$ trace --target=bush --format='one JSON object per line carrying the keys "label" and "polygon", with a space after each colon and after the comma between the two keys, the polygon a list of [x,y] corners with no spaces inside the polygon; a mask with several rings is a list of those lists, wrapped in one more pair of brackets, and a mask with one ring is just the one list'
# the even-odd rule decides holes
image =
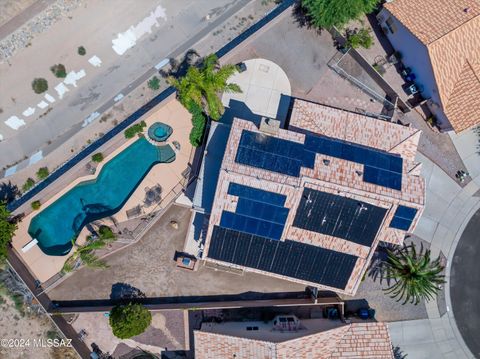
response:
{"label": "bush", "polygon": [[38,94],[42,93],[48,90],[48,83],[46,79],[42,78],[35,78],[32,82],[32,88],[35,93]]}
{"label": "bush", "polygon": [[7,209],[5,203],[0,202],[0,263],[7,257],[7,250],[8,246],[12,239],[17,228],[17,226],[11,219],[11,213]]}
{"label": "bush", "polygon": [[203,112],[202,108],[192,101],[188,105],[188,109],[192,116],[192,124],[193,126],[190,133],[189,138],[190,142],[192,146],[197,147],[201,145],[205,128],[206,120],[205,116]]}
{"label": "bush", "polygon": [[23,184],[22,188],[23,192],[27,192],[29,190],[35,185],[35,181],[31,178],[28,178],[24,184]]}
{"label": "bush", "polygon": [[91,156],[93,162],[99,163],[103,161],[104,159],[103,154],[99,152],[95,154]]}
{"label": "bush", "polygon": [[66,69],[64,65],[62,64],[55,64],[57,65],[53,65],[50,69],[54,75],[58,78],[65,78],[67,74],[66,73]]}
{"label": "bush", "polygon": [[334,26],[340,27],[346,24],[351,20],[356,19],[363,15],[374,11],[379,3],[379,0],[350,0],[346,1],[334,0],[301,0],[301,7],[305,12],[310,23],[315,26],[328,29]]}
{"label": "bush", "polygon": [[373,44],[373,38],[371,35],[371,30],[369,29],[363,28],[357,31],[347,30],[346,36],[347,36],[346,46],[356,49],[357,48],[362,47],[366,49],[370,48]]}
{"label": "bush", "polygon": [[149,80],[147,84],[148,84],[148,87],[152,90],[158,90],[160,87],[160,79],[156,76],[155,76]]}
{"label": "bush", "polygon": [[144,307],[140,304],[131,304],[117,306],[112,309],[109,317],[109,321],[113,334],[120,339],[126,339],[141,334],[147,329],[151,322],[151,313]]}
{"label": "bush", "polygon": [[78,51],[77,49],[79,55],[84,56],[86,53],[86,49],[82,46],[78,47]]}
{"label": "bush", "polygon": [[33,210],[37,210],[40,209],[41,205],[41,202],[38,200],[37,200],[33,202],[32,201],[31,206]]}
{"label": "bush", "polygon": [[41,180],[42,180],[48,177],[49,173],[49,171],[47,167],[43,167],[39,169],[36,174],[38,179]]}
{"label": "bush", "polygon": [[99,233],[99,237],[102,239],[106,240],[115,239],[116,237],[116,235],[115,235],[110,227],[104,225],[100,226],[100,227],[98,231]]}
{"label": "bush", "polygon": [[143,132],[144,128],[146,127],[146,123],[143,121],[141,121],[141,122],[132,126],[128,128],[124,131],[125,138],[129,139],[134,137],[135,135],[140,133]]}

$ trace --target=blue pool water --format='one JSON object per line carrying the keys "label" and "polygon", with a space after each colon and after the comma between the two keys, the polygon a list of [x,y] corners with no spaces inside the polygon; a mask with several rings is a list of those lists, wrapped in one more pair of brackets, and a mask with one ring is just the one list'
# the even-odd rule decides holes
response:
{"label": "blue pool water", "polygon": [[28,231],[31,237],[37,239],[39,247],[48,255],[64,255],[69,252],[72,246],[71,240],[75,238],[86,224],[114,214],[122,207],[152,167],[157,163],[173,161],[175,154],[170,146],[157,147],[152,145],[146,139],[141,138],[128,147],[103,166],[99,175],[95,180],[83,182],[74,187],[32,219]]}
{"label": "blue pool water", "polygon": [[167,134],[167,130],[163,127],[158,127],[154,132],[155,136],[159,137],[160,138],[164,138]]}

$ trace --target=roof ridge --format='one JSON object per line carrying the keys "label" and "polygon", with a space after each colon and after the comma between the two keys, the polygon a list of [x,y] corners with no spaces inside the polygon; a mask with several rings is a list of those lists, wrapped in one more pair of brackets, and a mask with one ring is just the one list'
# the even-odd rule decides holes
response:
{"label": "roof ridge", "polygon": [[472,71],[478,82],[480,82],[480,72],[478,75],[477,73],[473,67],[469,59],[470,58],[466,58],[466,61],[468,65]]}

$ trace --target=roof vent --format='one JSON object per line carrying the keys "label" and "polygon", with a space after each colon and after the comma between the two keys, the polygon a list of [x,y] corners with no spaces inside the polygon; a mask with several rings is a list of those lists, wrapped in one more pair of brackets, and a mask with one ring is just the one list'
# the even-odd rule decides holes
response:
{"label": "roof vent", "polygon": [[262,117],[260,125],[260,131],[271,134],[276,135],[278,134],[280,126],[280,121],[279,121],[275,119],[264,117]]}
{"label": "roof vent", "polygon": [[468,7],[466,7],[466,9],[465,7],[463,11],[466,13],[470,13],[471,9]]}
{"label": "roof vent", "polygon": [[328,159],[323,159],[323,164],[327,166],[329,166],[329,165],[331,161]]}
{"label": "roof vent", "polygon": [[362,176],[363,174],[363,172],[359,170],[356,170],[355,172],[358,176]]}

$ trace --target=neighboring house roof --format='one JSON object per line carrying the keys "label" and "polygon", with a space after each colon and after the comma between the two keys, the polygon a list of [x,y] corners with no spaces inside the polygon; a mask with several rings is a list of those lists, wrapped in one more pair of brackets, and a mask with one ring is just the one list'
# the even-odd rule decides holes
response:
{"label": "neighboring house roof", "polygon": [[455,131],[459,132],[480,123],[480,0],[395,0],[384,4],[384,7],[393,15],[415,36],[427,47],[440,98],[444,112]]}
{"label": "neighboring house roof", "polygon": [[274,133],[261,131],[252,122],[234,119],[222,162],[205,242],[204,259],[216,262],[351,295],[355,293],[372,254],[380,240],[401,245],[406,231],[413,230],[424,207],[425,183],[414,160],[420,134],[419,130],[301,100],[295,100],[290,120],[290,130],[277,129]]}
{"label": "neighboring house roof", "polygon": [[275,342],[264,341],[226,335],[210,332],[194,331],[195,347],[195,357],[201,359],[217,359],[230,358],[243,359],[250,358],[273,359],[306,358],[327,359],[348,358],[389,359],[393,358],[392,346],[387,326],[383,323],[374,322],[370,323],[355,323],[344,325],[340,327],[290,340]]}

